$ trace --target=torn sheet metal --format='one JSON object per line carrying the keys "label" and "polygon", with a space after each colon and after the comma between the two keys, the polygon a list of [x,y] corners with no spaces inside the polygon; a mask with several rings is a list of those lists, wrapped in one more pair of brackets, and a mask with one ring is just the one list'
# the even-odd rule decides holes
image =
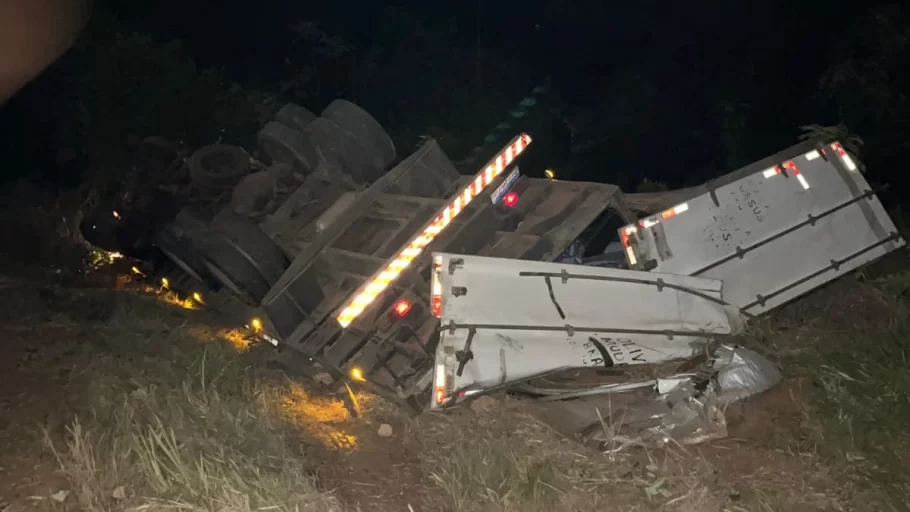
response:
{"label": "torn sheet metal", "polygon": [[715,348],[712,356],[689,371],[650,380],[599,384],[581,389],[568,390],[556,387],[543,387],[528,383],[517,385],[516,389],[531,395],[541,396],[546,400],[563,400],[592,395],[618,393],[646,388],[650,388],[659,395],[666,395],[682,388],[694,386],[698,387],[709,381],[716,383],[718,401],[722,403],[731,403],[757,395],[773,387],[782,380],[782,375],[774,363],[752,350],[743,347],[728,345],[720,345]]}
{"label": "torn sheet metal", "polygon": [[597,443],[601,450],[612,453],[620,452],[636,446],[649,447],[663,446],[672,442],[683,445],[700,443],[727,437],[726,419],[717,400],[717,391],[715,383],[708,383],[703,389],[697,389],[691,384],[680,386],[667,394],[658,396],[626,409],[612,412],[600,411],[599,422],[589,428],[586,436],[588,440]]}
{"label": "torn sheet metal", "polygon": [[[715,357],[693,374],[671,376],[639,384],[651,384],[651,393],[641,393],[642,388],[635,383],[600,387],[601,392],[615,393],[609,396],[591,397],[579,407],[579,400],[574,400],[553,405],[566,407],[565,416],[577,415],[574,421],[579,422],[578,411],[585,408],[595,411],[587,414],[586,427],[579,432],[606,452],[619,452],[635,446],[656,447],[669,443],[694,444],[725,437],[727,433],[723,408],[727,404],[760,394],[778,384],[782,378],[779,370],[769,360],[749,349],[724,345],[718,348]],[[567,399],[585,395],[576,392],[553,396],[548,399]],[[549,414],[564,414],[557,409]]]}
{"label": "torn sheet metal", "polygon": [[702,351],[712,337],[734,333],[738,325],[721,298],[721,284],[715,280],[614,269],[436,253],[434,259],[440,267],[437,275],[441,304],[441,332],[436,354],[432,408],[452,404],[474,393],[505,386],[537,376],[572,368],[599,367],[605,368],[655,363],[688,358]]}
{"label": "torn sheet metal", "polygon": [[442,332],[436,358],[438,371],[447,373],[443,378],[455,393],[467,390],[484,390],[502,387],[534,377],[572,368],[596,367],[609,368],[618,366],[650,364],[679,359],[685,359],[704,351],[707,340],[703,335],[669,337],[651,334],[627,335],[609,333],[593,333],[569,335],[553,331],[509,331],[493,329],[459,329],[451,333]]}

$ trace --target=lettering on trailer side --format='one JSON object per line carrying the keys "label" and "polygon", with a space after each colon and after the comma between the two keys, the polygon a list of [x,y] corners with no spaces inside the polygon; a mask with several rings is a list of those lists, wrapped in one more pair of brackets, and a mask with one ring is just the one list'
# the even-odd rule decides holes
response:
{"label": "lettering on trailer side", "polygon": [[624,338],[599,337],[591,336],[583,346],[586,350],[585,365],[601,365],[608,367],[647,363],[648,361],[641,347],[630,339]]}
{"label": "lettering on trailer side", "polygon": [[765,215],[766,207],[760,205],[758,201],[759,195],[759,187],[750,179],[739,184],[738,189],[739,194],[733,194],[736,202],[738,211],[746,211],[751,213],[758,223],[765,221]]}
{"label": "lettering on trailer side", "polygon": [[742,244],[751,237],[752,231],[748,226],[753,223],[747,221],[743,227],[736,221],[743,215],[748,215],[754,218],[756,223],[762,223],[767,217],[768,205],[762,204],[760,192],[762,183],[751,178],[742,181],[736,188],[729,191],[728,201],[721,207],[711,207],[714,212],[712,218],[713,224],[707,226],[704,230],[707,242],[717,248],[731,249]]}
{"label": "lettering on trailer side", "polygon": [[610,358],[605,347],[601,341],[592,336],[582,345],[585,351],[582,362],[584,366],[599,366],[612,367],[614,362]]}
{"label": "lettering on trailer side", "polygon": [[606,345],[609,355],[613,360],[615,366],[638,363],[646,363],[647,361],[641,348],[630,339],[618,338],[614,339],[606,338]]}

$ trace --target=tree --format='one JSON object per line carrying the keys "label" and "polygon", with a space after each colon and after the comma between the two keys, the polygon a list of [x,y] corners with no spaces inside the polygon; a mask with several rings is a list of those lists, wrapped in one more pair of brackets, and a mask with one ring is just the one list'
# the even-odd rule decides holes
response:
{"label": "tree", "polygon": [[[851,152],[858,153],[864,141],[867,151],[862,155],[874,180],[894,182],[905,180],[903,172],[895,174],[910,157],[910,100],[908,96],[910,81],[907,64],[910,60],[910,19],[895,5],[877,7],[867,15],[859,18],[849,32],[844,45],[820,82],[821,97],[836,113],[841,122],[836,126],[822,130],[827,134],[835,134]],[[862,134],[862,138],[850,138],[857,133]]]}
{"label": "tree", "polygon": [[65,78],[59,89],[69,97],[68,113],[58,119],[58,128],[63,135],[63,147],[72,152],[87,155],[87,181],[92,186],[119,179],[128,167],[136,141],[151,135],[158,135],[196,147],[223,139],[242,144],[251,144],[262,113],[257,109],[268,96],[228,82],[219,70],[198,68],[192,59],[187,56],[178,42],[157,42],[149,35],[132,32],[115,20],[103,17],[93,21],[85,35],[62,63]]}

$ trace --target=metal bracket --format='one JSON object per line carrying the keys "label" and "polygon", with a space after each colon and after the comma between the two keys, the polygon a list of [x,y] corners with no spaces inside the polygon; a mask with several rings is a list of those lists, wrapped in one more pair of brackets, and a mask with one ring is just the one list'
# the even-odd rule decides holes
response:
{"label": "metal bracket", "polygon": [[456,351],[455,357],[459,364],[456,371],[456,375],[461,378],[464,368],[468,362],[473,359],[473,353],[471,350],[471,344],[476,333],[476,329],[472,327],[469,331],[468,337],[462,350]]}
{"label": "metal bracket", "polygon": [[449,261],[448,271],[449,275],[453,275],[457,268],[461,268],[464,264],[464,260],[461,258],[454,258]]}
{"label": "metal bracket", "polygon": [[711,199],[715,206],[716,207],[720,207],[720,203],[715,189],[712,188],[709,192],[709,195]]}
{"label": "metal bracket", "polygon": [[817,142],[815,146],[816,151],[817,151],[822,159],[827,162],[829,161],[829,158],[825,147],[821,142]]}

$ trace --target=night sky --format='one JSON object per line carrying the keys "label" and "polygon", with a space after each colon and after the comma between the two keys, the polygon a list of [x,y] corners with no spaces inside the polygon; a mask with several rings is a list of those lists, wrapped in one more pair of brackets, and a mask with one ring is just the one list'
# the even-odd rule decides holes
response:
{"label": "night sky", "polygon": [[[459,151],[474,146],[501,116],[533,87],[550,77],[554,101],[541,107],[541,113],[523,121],[538,143],[530,165],[532,175],[546,167],[565,169],[572,179],[616,182],[631,189],[645,177],[677,186],[701,181],[796,143],[800,125],[814,123],[829,125],[841,122],[836,106],[823,100],[819,83],[824,72],[843,55],[856,36],[855,22],[878,5],[874,3],[770,1],[743,5],[727,1],[610,3],[606,2],[520,2],[512,0],[437,3],[403,2],[390,5],[352,1],[312,3],[269,0],[254,2],[231,0],[219,5],[189,0],[165,0],[100,4],[101,11],[116,14],[128,26],[162,41],[178,39],[199,65],[223,67],[236,82],[261,88],[286,78],[283,64],[290,51],[287,25],[300,20],[310,21],[365,53],[378,44],[392,52],[407,53],[394,77],[369,83],[370,95],[358,89],[328,91],[305,106],[316,110],[338,95],[362,104],[393,133],[402,122],[396,116],[414,119],[415,131],[437,123],[460,141]],[[49,77],[41,76],[0,112],[2,132],[25,138],[41,137],[52,121],[20,130],[18,122],[41,104]],[[462,76],[444,76],[448,58],[472,59],[479,45],[489,57],[484,62],[485,85],[457,96],[458,100],[430,100],[446,85],[465,88]],[[570,155],[565,118],[593,111],[601,142],[583,154]],[[390,33],[404,16],[445,35],[452,52],[421,52],[422,36]],[[465,115],[421,119],[395,105],[446,103],[448,111],[463,111]],[[21,145],[7,146],[7,161],[17,162],[17,172],[26,174],[34,158]],[[509,62],[508,69],[498,69],[495,62]]]}

